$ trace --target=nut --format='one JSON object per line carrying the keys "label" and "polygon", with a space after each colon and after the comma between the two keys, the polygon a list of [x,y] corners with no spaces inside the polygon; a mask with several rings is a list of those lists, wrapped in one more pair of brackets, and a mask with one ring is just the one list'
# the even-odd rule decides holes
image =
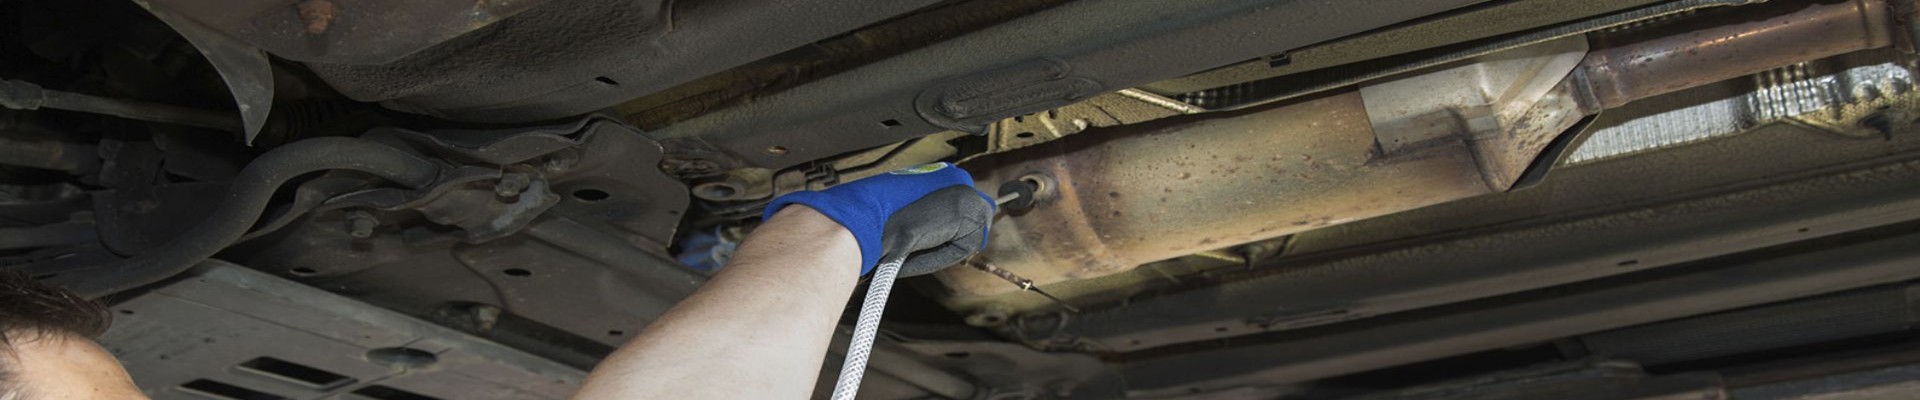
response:
{"label": "nut", "polygon": [[296,5],[301,21],[305,23],[305,31],[309,34],[317,35],[325,33],[331,25],[335,15],[335,6],[330,0],[305,0]]}

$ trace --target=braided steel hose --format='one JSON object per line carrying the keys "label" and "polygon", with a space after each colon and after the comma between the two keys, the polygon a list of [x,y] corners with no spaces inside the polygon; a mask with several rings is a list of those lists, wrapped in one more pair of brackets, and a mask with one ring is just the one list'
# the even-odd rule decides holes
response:
{"label": "braided steel hose", "polygon": [[[877,333],[877,329],[888,297],[903,263],[905,259],[892,259],[882,263],[874,270],[867,295],[864,300],[835,388],[831,396],[831,400],[853,400],[857,394]],[[902,252],[894,254],[906,254]]]}

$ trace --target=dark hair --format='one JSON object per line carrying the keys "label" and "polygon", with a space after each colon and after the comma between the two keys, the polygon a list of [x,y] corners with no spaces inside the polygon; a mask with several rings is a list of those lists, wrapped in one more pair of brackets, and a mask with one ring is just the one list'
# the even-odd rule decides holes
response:
{"label": "dark hair", "polygon": [[0,353],[0,381],[0,397],[37,399],[16,377],[17,368],[12,353],[13,345],[30,340],[64,340],[75,336],[93,339],[103,334],[110,324],[111,318],[104,305],[62,288],[35,281],[26,273],[14,270],[0,271]]}
{"label": "dark hair", "polygon": [[10,344],[20,340],[31,340],[58,334],[69,334],[90,339],[98,337],[105,332],[111,322],[111,317],[103,304],[62,288],[35,281],[24,272],[16,271],[0,271],[0,344]]}

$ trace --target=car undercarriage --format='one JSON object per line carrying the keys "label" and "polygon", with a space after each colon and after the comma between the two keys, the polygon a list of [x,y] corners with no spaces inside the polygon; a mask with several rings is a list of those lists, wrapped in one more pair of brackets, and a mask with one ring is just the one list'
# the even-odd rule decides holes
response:
{"label": "car undercarriage", "polygon": [[[568,396],[592,366],[718,272],[773,198],[937,161],[968,169],[986,194],[1019,194],[995,217],[986,249],[957,267],[902,281],[885,315],[863,399],[1756,399],[1907,398],[1920,384],[1920,152],[1916,3],[1909,0],[1052,0],[742,1],[0,0],[0,260],[0,265],[105,300],[118,315],[102,340],[154,399],[559,399]],[[822,379],[832,381],[848,332],[839,332]],[[1055,300],[983,271],[998,269],[1030,280]]]}

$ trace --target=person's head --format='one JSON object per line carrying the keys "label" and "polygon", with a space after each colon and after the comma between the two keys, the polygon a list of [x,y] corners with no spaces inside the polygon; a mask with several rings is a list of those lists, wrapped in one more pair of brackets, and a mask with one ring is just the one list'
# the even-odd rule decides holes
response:
{"label": "person's head", "polygon": [[126,372],[112,356],[92,340],[104,332],[110,324],[110,315],[102,305],[66,290],[36,282],[22,272],[0,272],[0,400],[75,399],[140,399],[145,397],[133,384]]}

